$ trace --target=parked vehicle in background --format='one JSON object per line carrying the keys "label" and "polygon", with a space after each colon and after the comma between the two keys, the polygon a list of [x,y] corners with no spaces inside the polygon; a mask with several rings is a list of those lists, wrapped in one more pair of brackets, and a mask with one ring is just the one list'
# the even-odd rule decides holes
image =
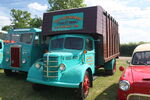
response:
{"label": "parked vehicle in background", "polygon": [[44,51],[47,47],[45,43],[44,45],[43,39],[41,35],[41,29],[33,28],[27,29],[27,28],[25,29],[13,29],[9,31],[8,30],[8,35],[6,40],[4,40],[5,43],[4,47],[4,51],[3,53],[4,55],[2,63],[0,64],[0,68],[4,69],[4,71],[7,76],[12,75],[13,72],[21,71],[28,72],[28,71],[31,66],[35,61],[43,56]]}
{"label": "parked vehicle in background", "polygon": [[2,63],[3,57],[4,44],[3,40],[0,39],[0,65]]}
{"label": "parked vehicle in background", "polygon": [[120,76],[119,85],[118,94],[119,100],[150,100],[150,44],[144,44],[137,46],[133,52],[132,59],[129,67],[124,71],[124,69],[124,67],[120,67],[120,70],[125,72],[123,72],[123,73],[121,77]]}
{"label": "parked vehicle in background", "polygon": [[92,87],[93,75],[95,73],[95,69],[100,67],[104,68],[107,74],[114,74],[116,70],[116,59],[119,55],[119,43],[118,24],[108,13],[99,6],[94,6],[96,7],[91,7],[75,9],[65,10],[52,12],[44,14],[43,18],[42,31],[42,35],[51,37],[49,44],[49,51],[42,56],[43,60],[40,60],[33,64],[29,71],[27,80],[34,83],[33,85],[33,89],[37,89],[39,84],[62,87],[75,88],[79,90],[80,96],[83,99],[87,97],[89,91],[89,87]]}

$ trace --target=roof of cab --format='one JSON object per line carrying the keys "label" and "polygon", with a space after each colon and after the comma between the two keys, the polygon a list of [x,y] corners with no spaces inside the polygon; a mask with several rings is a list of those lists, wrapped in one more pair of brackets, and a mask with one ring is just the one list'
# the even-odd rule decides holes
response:
{"label": "roof of cab", "polygon": [[150,51],[150,43],[148,44],[142,44],[138,46],[135,48],[133,53],[137,52],[146,51]]}
{"label": "roof of cab", "polygon": [[13,33],[24,33],[37,32],[41,32],[41,29],[35,28],[22,28],[18,29],[12,29],[8,31],[8,35],[10,32],[10,34]]}

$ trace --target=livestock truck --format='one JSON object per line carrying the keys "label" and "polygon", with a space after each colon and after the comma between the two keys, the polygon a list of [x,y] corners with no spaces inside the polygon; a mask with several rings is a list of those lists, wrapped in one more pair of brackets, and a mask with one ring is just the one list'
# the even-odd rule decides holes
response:
{"label": "livestock truck", "polygon": [[49,44],[49,48],[48,52],[44,54],[42,58],[33,64],[28,73],[27,80],[33,83],[32,87],[36,90],[40,84],[59,87],[75,88],[79,90],[80,96],[84,100],[87,96],[89,91],[89,87],[92,87],[93,75],[95,73],[95,69],[100,67],[104,68],[107,74],[113,74],[116,70],[116,59],[119,55],[119,43],[118,24],[115,19],[111,17],[111,15],[106,12],[102,7],[98,6],[83,8],[55,11],[47,13],[44,13],[43,19],[42,30],[42,36],[50,37]]}
{"label": "livestock truck", "polygon": [[45,44],[43,39],[41,35],[41,29],[33,28],[25,28],[21,29],[13,29],[8,31],[7,37],[4,41],[5,45],[4,43],[3,59],[0,65],[0,68],[4,69],[5,74],[6,76],[10,76],[16,72],[20,71],[27,72],[28,72],[29,69],[36,60],[42,57],[46,48],[46,44]]}

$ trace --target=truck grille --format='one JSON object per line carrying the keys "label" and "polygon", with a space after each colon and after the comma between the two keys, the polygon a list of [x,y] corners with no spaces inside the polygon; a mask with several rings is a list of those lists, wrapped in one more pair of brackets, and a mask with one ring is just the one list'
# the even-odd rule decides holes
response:
{"label": "truck grille", "polygon": [[44,62],[43,75],[45,79],[49,80],[53,81],[51,80],[56,80],[54,81],[58,80],[58,57],[44,57]]}
{"label": "truck grille", "polygon": [[11,66],[14,67],[20,67],[20,47],[11,47]]}
{"label": "truck grille", "polygon": [[138,94],[132,94],[128,96],[127,100],[150,100],[150,95]]}

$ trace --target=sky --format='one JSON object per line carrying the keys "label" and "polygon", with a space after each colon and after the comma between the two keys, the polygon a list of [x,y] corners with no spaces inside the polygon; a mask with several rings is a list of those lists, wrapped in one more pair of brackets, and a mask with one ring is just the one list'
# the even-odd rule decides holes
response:
{"label": "sky", "polygon": [[[142,41],[146,42],[150,42],[150,0],[85,0],[84,3],[88,6],[94,6],[99,5],[101,6],[116,19],[119,24],[120,41],[121,43],[138,42]],[[32,17],[36,16],[42,17],[44,12],[49,8],[49,4],[48,4],[47,0],[0,0],[0,31],[2,26],[9,25],[11,24],[10,18],[11,18],[10,14],[10,10],[14,8],[15,9],[26,10],[32,14]]]}

